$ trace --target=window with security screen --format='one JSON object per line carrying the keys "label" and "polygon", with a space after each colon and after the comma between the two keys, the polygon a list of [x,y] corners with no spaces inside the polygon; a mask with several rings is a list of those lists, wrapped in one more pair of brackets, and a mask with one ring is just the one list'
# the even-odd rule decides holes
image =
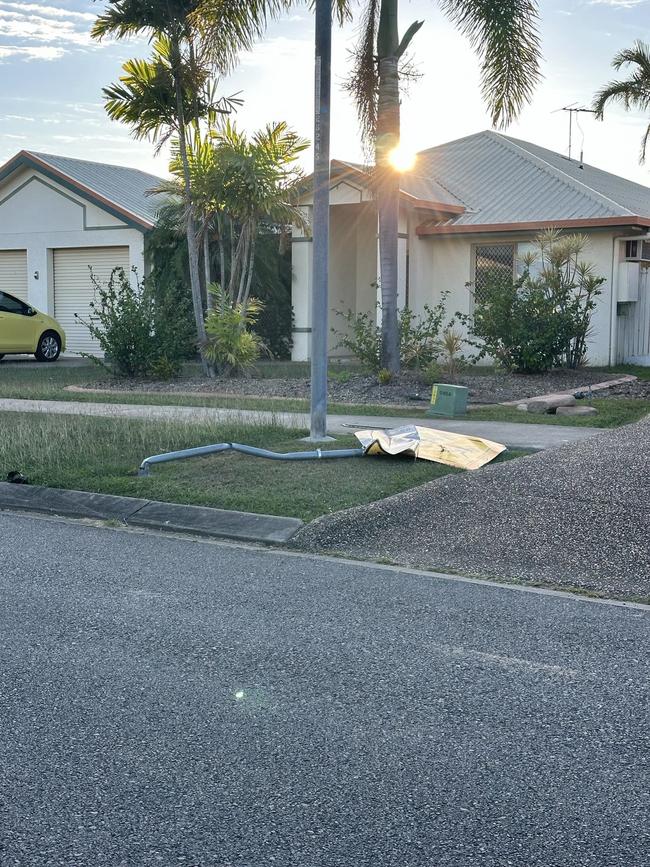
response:
{"label": "window with security screen", "polygon": [[512,279],[514,275],[516,250],[515,245],[509,244],[496,244],[475,246],[474,281],[473,291],[475,303],[480,304],[485,298],[484,293],[490,282],[503,279]]}

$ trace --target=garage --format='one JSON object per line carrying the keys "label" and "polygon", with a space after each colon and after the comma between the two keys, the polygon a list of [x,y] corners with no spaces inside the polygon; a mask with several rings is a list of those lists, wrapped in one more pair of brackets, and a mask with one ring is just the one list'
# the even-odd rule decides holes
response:
{"label": "garage", "polygon": [[27,250],[0,250],[0,292],[6,292],[24,301],[28,300]]}
{"label": "garage", "polygon": [[99,283],[105,285],[116,267],[121,267],[129,275],[129,247],[104,247],[57,249],[53,250],[54,315],[65,331],[67,339],[67,351],[74,354],[82,352],[96,354],[100,351],[98,343],[93,339],[85,326],[74,316],[76,314],[87,321],[91,311],[89,306],[95,296],[95,291],[91,276],[91,271]]}

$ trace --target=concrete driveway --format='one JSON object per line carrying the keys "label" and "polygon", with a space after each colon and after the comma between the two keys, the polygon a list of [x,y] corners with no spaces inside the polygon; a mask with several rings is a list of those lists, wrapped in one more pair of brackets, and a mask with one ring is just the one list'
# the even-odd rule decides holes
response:
{"label": "concrete driveway", "polygon": [[112,530],[3,513],[0,517],[0,864],[30,867],[139,867],[143,865],[245,867],[588,867],[639,867],[647,863],[650,840],[648,816],[648,705],[650,617],[647,609],[451,580],[361,564]]}
{"label": "concrete driveway", "polygon": [[409,566],[458,571],[467,574],[570,586],[624,598],[650,600],[650,417],[644,421],[522,459],[486,467],[477,472],[447,477],[378,502],[332,515],[305,528],[295,540],[298,547],[366,558],[383,558]]}

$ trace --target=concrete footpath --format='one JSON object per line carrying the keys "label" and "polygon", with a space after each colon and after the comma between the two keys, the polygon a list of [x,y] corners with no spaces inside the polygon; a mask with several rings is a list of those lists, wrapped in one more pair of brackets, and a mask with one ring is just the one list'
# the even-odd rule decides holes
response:
{"label": "concrete footpath", "polygon": [[[303,413],[183,406],[171,406],[47,400],[31,400],[4,398],[0,400],[0,412],[5,411],[161,420],[216,424],[275,424],[298,430],[309,429],[309,414]],[[373,428],[391,428],[412,424],[447,431],[484,437],[513,448],[540,450],[556,447],[567,443],[582,442],[603,431],[597,428],[521,423],[441,419],[421,417],[366,416],[360,415],[328,415],[328,430],[333,435],[349,434],[354,430]]]}
{"label": "concrete footpath", "polygon": [[0,482],[0,510],[37,512],[48,515],[117,522],[125,525],[243,541],[274,544],[287,542],[304,524],[300,519],[153,501],[142,499],[44,487]]}

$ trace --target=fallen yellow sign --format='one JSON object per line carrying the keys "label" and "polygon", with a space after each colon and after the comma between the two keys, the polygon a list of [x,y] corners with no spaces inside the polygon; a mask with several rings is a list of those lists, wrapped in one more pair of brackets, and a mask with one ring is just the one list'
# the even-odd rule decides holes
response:
{"label": "fallen yellow sign", "polygon": [[380,429],[359,431],[354,434],[363,447],[366,455],[386,454],[391,455],[406,454],[416,458],[440,463],[459,468],[471,470],[476,469],[489,462],[506,449],[504,445],[479,437],[437,430],[421,426],[411,425],[392,429]]}

